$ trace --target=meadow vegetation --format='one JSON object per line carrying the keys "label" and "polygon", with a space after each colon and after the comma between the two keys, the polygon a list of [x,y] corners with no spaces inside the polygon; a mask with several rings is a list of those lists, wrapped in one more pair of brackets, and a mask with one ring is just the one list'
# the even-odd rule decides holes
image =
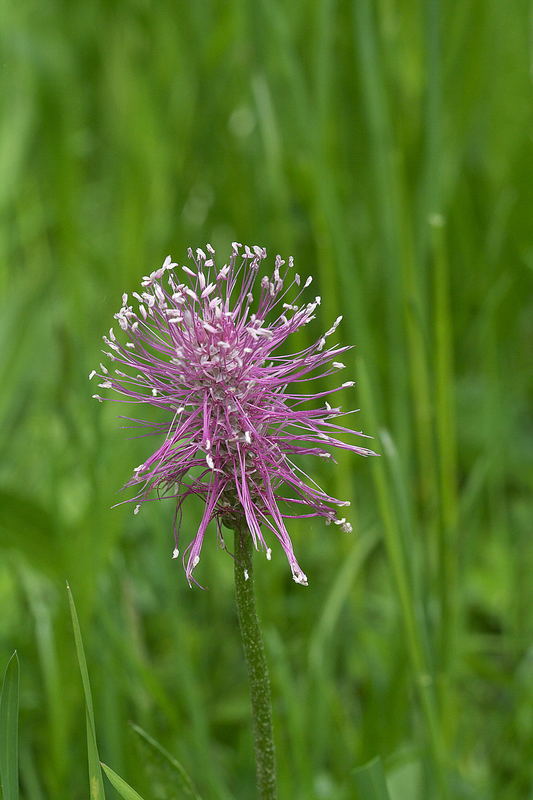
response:
{"label": "meadow vegetation", "polygon": [[[170,254],[182,264],[188,247],[211,242],[222,255],[234,239],[294,257],[300,274],[316,276],[310,291],[323,299],[313,336],[343,314],[339,339],[357,346],[343,358],[357,387],[343,392],[342,405],[362,408],[351,424],[371,435],[380,459],[340,458],[339,463],[304,464],[323,487],[351,501],[352,534],[312,521],[295,522],[290,531],[310,588],[294,585],[281,549],[257,563],[256,578],[273,686],[281,800],[365,800],[353,779],[353,768],[381,755],[392,800],[524,800],[532,789],[531,647],[532,501],[531,345],[533,340],[533,189],[530,10],[526,0],[455,3],[436,0],[296,0],[230,0],[89,2],[6,0],[2,25],[0,163],[0,671],[16,648],[20,664],[20,764],[22,800],[81,800],[88,796],[86,714],[65,581],[75,597],[92,689],[95,731],[101,759],[148,800],[190,796],[175,769],[132,723],[154,738],[187,769],[204,800],[253,797],[254,776],[247,687],[234,607],[231,559],[218,549],[214,529],[206,541],[200,572],[207,591],[189,589],[179,562],[172,560],[171,503],[153,503],[134,516],[130,507],[109,508],[152,442],[127,437],[114,404],[95,404],[87,378],[123,294]],[[182,520],[185,537],[195,532],[202,508],[191,501]],[[107,782],[106,798],[119,797]]]}

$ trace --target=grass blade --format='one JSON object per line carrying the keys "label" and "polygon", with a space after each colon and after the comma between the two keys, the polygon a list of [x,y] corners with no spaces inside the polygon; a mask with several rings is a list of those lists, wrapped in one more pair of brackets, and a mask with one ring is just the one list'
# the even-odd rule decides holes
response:
{"label": "grass blade", "polygon": [[110,782],[115,789],[124,800],[143,800],[142,796],[137,792],[122,778],[108,766],[101,761],[101,766]]}
{"label": "grass blade", "polygon": [[362,800],[390,800],[390,795],[387,788],[384,769],[381,759],[378,757],[364,765],[355,769],[353,773],[358,796]]}
{"label": "grass blade", "polygon": [[79,622],[73,596],[69,585],[67,583],[67,589],[77,654],[83,686],[86,708],[86,717],[88,760],[90,787],[90,800],[105,800],[105,794],[99,756],[97,748],[92,697],[87,666]]}
{"label": "grass blade", "polygon": [[19,695],[19,666],[18,657],[15,650],[8,663],[4,675],[0,700],[0,778],[3,796],[3,800],[18,800],[19,796],[18,767],[18,717]]}
{"label": "grass blade", "polygon": [[348,597],[356,576],[373,550],[377,542],[377,535],[373,532],[361,536],[360,540],[348,555],[333,584],[323,604],[323,609],[315,627],[310,643],[309,652],[309,662],[312,669],[320,671],[320,666],[323,659],[323,655],[326,651],[328,641],[334,630],[343,607]]}
{"label": "grass blade", "polygon": [[202,800],[186,770],[176,758],[170,753],[156,740],[139,726],[131,722],[131,727],[143,741],[147,745],[173,767],[173,768],[178,775],[181,782],[181,788],[185,797],[192,798],[195,800]]}

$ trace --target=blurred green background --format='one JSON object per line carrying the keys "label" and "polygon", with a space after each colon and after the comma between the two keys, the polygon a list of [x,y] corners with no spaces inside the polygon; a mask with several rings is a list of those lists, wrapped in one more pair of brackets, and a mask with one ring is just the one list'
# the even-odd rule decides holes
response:
{"label": "blurred green background", "polygon": [[[378,754],[384,759],[392,800],[524,800],[532,790],[531,623],[533,428],[528,411],[533,333],[531,16],[528,2],[409,0],[296,0],[229,0],[88,2],[6,0],[2,10],[0,197],[0,417],[0,670],[16,647],[21,663],[21,787],[24,800],[75,800],[88,797],[84,708],[65,585],[68,578],[76,599],[86,646],[101,757],[149,800],[180,797],[165,769],[143,746],[128,723],[136,721],[183,762],[207,800],[254,797],[254,773],[246,682],[233,602],[231,561],[216,546],[214,531],[205,545],[200,578],[209,590],[189,590],[179,563],[170,560],[172,507],[155,503],[134,518],[130,508],[110,510],[118,490],[152,443],[127,439],[113,404],[98,405],[86,380],[122,296],[170,253],[182,263],[188,247],[211,242],[223,258],[234,238],[294,257],[300,274],[314,273],[322,299],[322,329],[342,313],[341,341],[358,345],[346,358],[357,392],[342,399],[363,409],[353,424],[374,436],[381,459],[342,458],[339,466],[312,464],[314,478],[351,501],[352,536],[314,522],[290,527],[297,555],[311,582],[307,590],[293,584],[281,549],[257,566],[257,580],[274,692],[281,800],[356,799],[351,769]],[[194,533],[201,509],[190,503],[183,531]]]}

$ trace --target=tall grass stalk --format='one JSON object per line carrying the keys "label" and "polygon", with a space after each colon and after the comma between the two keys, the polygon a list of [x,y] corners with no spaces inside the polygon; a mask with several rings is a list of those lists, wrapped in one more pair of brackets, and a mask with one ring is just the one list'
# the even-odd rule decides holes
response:
{"label": "tall grass stalk", "polygon": [[[413,680],[425,721],[433,774],[433,792],[437,786],[442,799],[447,797],[447,781],[445,773],[446,753],[436,701],[435,675],[428,654],[428,638],[424,623],[424,612],[417,599],[412,570],[408,565],[409,552],[406,547],[406,531],[402,532],[400,520],[402,515],[394,501],[387,476],[387,461],[391,456],[391,448],[386,434],[381,440],[385,450],[385,459],[374,459],[372,466],[378,504],[383,525],[384,541],[399,600],[401,615],[406,638],[406,648],[410,658]],[[371,425],[376,431],[378,423],[373,412],[372,391],[364,359],[358,359],[358,373],[360,377],[361,392]]]}

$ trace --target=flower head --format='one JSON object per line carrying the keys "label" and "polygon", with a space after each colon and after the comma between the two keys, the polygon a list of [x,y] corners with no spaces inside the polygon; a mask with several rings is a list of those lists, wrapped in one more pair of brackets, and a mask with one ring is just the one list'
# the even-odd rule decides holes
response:
{"label": "flower head", "polygon": [[[112,328],[105,338],[107,358],[120,368],[107,368],[103,364],[88,377],[98,376],[100,388],[116,390],[132,403],[156,406],[165,412],[165,421],[130,420],[148,433],[159,435],[164,441],[134,472],[126,486],[136,488],[134,513],[138,513],[142,502],[160,495],[176,499],[174,559],[179,555],[179,527],[176,523],[185,499],[192,494],[202,497],[206,506],[196,535],[183,552],[183,563],[190,584],[199,559],[208,521],[215,518],[220,539],[223,544],[221,522],[231,527],[245,521],[256,549],[263,548],[270,560],[271,551],[264,536],[273,533],[285,551],[295,582],[307,585],[307,579],[296,559],[284,520],[319,516],[349,532],[350,524],[335,513],[335,506],[350,505],[323,492],[292,459],[305,454],[329,459],[332,447],[350,450],[364,456],[375,455],[371,450],[340,440],[337,435],[356,432],[334,423],[344,412],[325,400],[335,389],[308,393],[310,380],[328,377],[344,367],[339,358],[350,347],[326,346],[342,318],[311,346],[290,355],[279,354],[280,345],[292,334],[313,319],[321,298],[306,302],[301,299],[312,279],[301,281],[290,257],[287,264],[277,255],[272,275],[260,273],[267,250],[234,243],[229,261],[221,267],[216,265],[214,248],[189,250],[190,265],[181,268],[168,257],[162,267],[143,279],[141,293],[134,292],[135,310],[125,293],[121,310],[115,315],[123,334],[121,344]],[[309,401],[318,401],[316,408],[308,408]],[[351,380],[337,388],[353,387]]]}

